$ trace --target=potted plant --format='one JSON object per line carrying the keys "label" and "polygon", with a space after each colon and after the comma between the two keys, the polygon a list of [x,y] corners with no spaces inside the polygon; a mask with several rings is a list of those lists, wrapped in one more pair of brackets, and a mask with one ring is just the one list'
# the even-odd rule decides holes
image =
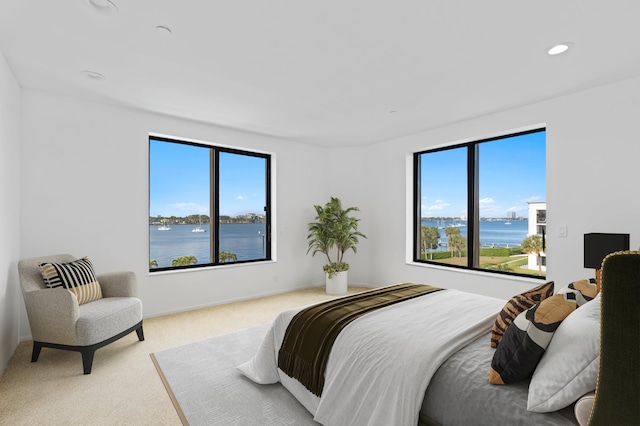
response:
{"label": "potted plant", "polygon": [[317,215],[314,222],[308,224],[309,233],[307,237],[309,243],[307,253],[312,252],[313,257],[317,253],[321,253],[326,256],[328,263],[323,266],[326,276],[326,291],[330,294],[342,294],[347,292],[347,272],[350,265],[343,261],[344,253],[350,249],[355,252],[359,237],[368,238],[358,231],[358,219],[349,215],[354,211],[360,211],[357,207],[342,208],[341,201],[335,197],[331,197],[330,201],[324,206],[314,205]]}

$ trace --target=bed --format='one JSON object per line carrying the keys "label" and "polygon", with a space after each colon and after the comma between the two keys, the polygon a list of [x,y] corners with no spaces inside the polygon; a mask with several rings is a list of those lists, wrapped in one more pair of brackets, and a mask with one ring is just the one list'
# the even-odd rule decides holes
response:
{"label": "bed", "polygon": [[[272,324],[256,355],[237,369],[256,383],[266,384],[280,382],[322,425],[502,425],[571,425],[586,424],[583,418],[579,424],[574,413],[575,402],[581,395],[594,389],[598,366],[600,296],[579,294],[582,308],[569,311],[550,335],[532,376],[503,385],[490,384],[487,380],[497,351],[491,344],[497,319],[507,306],[504,300],[447,289],[404,301],[368,313],[345,326],[333,343],[324,374],[324,386],[319,397],[307,387],[278,368],[278,356],[290,323],[304,308],[289,310],[280,314]],[[521,317],[536,307],[550,305],[540,302],[517,313],[508,327],[499,346],[507,347],[508,335],[529,333]],[[568,286],[549,298],[575,299]],[[538,400],[535,412],[530,410],[532,393]],[[536,390],[553,395],[536,395]]]}

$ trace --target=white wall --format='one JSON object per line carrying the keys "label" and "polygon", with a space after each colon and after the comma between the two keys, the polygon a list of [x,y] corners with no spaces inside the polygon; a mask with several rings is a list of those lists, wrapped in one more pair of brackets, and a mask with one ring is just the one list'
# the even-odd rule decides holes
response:
{"label": "white wall", "polygon": [[[319,148],[118,107],[101,105],[24,88],[22,96],[23,108],[21,226],[21,258],[57,253],[70,253],[76,256],[90,256],[98,273],[116,270],[131,270],[136,272],[146,317],[323,284],[324,280],[319,261],[306,255],[306,225],[314,217],[313,204],[324,198],[325,150]],[[277,241],[277,262],[205,270],[148,275],[148,136],[149,132],[188,138],[274,153],[276,219],[274,225]],[[26,338],[31,334],[26,323],[21,329],[21,337]]]}
{"label": "white wall", "polygon": [[[640,208],[640,199],[633,194],[639,150],[635,122],[640,113],[640,79],[636,78],[607,86],[365,147],[323,149],[127,109],[90,103],[30,90],[22,91],[23,121],[21,169],[21,257],[63,252],[91,256],[99,272],[124,268],[136,271],[147,316],[323,284],[322,259],[306,256],[306,225],[313,217],[313,204],[323,203],[332,195],[340,197],[347,206],[360,206],[361,229],[369,238],[360,243],[357,254],[348,254],[350,283],[379,286],[400,282],[419,282],[471,291],[505,298],[535,285],[538,281],[412,265],[406,263],[407,157],[416,151],[436,145],[491,136],[541,124],[547,126],[548,277],[562,285],[594,273],[582,267],[582,234],[590,232],[630,232],[632,249],[640,245],[640,224],[635,217]],[[148,166],[147,137],[148,131],[273,152],[276,159],[277,263],[148,276]],[[558,238],[557,228],[566,224],[568,238]],[[25,324],[19,329],[23,338],[30,334]]]}
{"label": "white wall", "polygon": [[[350,278],[378,286],[401,282],[420,282],[507,298],[536,284],[534,280],[505,278],[489,274],[453,271],[440,268],[411,265],[406,262],[406,232],[407,178],[407,157],[414,152],[437,145],[481,138],[505,133],[546,122],[547,134],[547,238],[548,252],[547,276],[560,287],[574,280],[594,276],[594,271],[583,268],[583,234],[591,232],[631,233],[631,249],[640,247],[640,222],[637,218],[640,207],[637,185],[640,154],[637,123],[640,116],[640,77],[614,84],[444,127],[431,131],[389,141],[364,148],[365,155],[356,150],[342,160],[343,165],[360,161],[367,162],[366,181],[356,179],[353,186],[345,185],[341,176],[330,180],[330,190],[340,191],[346,201],[360,204],[364,227],[369,235],[367,256],[358,255],[351,258]],[[558,231],[559,226],[567,226],[569,236],[560,239]]]}
{"label": "white wall", "polygon": [[[326,170],[327,179],[323,183],[324,196],[314,204],[324,204],[329,201],[332,196],[341,199],[343,208],[358,207],[361,211],[353,213],[354,217],[360,218],[359,229],[367,238],[360,238],[355,253],[350,250],[345,253],[344,261],[349,264],[348,281],[349,285],[372,286],[370,269],[374,265],[365,260],[370,259],[371,247],[380,242],[369,234],[373,225],[371,215],[374,209],[381,207],[370,199],[379,200],[379,193],[377,193],[376,188],[370,187],[370,177],[377,172],[372,169],[368,160],[370,147],[346,147],[327,149]],[[317,260],[316,267],[321,269],[325,262],[321,255],[316,255]]]}
{"label": "white wall", "polygon": [[17,262],[19,258],[19,200],[20,190],[19,167],[20,113],[20,88],[4,57],[0,51],[0,210],[0,375],[2,374],[19,341],[19,307],[22,302],[17,279]]}

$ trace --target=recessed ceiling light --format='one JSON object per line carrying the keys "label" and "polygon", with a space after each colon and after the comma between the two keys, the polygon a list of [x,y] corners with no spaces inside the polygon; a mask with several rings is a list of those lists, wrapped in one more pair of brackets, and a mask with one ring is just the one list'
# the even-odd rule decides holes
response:
{"label": "recessed ceiling light", "polygon": [[88,79],[95,81],[102,81],[106,79],[106,78],[103,74],[93,71],[88,70],[84,70],[80,72],[81,74],[82,75]]}
{"label": "recessed ceiling light", "polygon": [[157,26],[156,27],[156,32],[162,36],[168,36],[172,34],[172,30],[168,27],[166,26],[159,25]]}
{"label": "recessed ceiling light", "polygon": [[569,42],[563,42],[565,43],[560,43],[556,45],[549,49],[547,53],[550,55],[556,55],[561,54],[565,52],[570,49],[573,45],[573,43]]}
{"label": "recessed ceiling light", "polygon": [[118,9],[116,5],[112,1],[108,0],[85,0],[86,4],[93,10],[99,13],[106,15],[114,15],[118,14]]}

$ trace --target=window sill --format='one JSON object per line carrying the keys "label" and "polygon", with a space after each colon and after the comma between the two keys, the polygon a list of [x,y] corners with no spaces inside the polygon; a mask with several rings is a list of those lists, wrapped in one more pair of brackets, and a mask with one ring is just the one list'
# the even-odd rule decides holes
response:
{"label": "window sill", "polygon": [[546,277],[535,277],[533,276],[529,277],[496,273],[480,270],[459,268],[455,268],[433,264],[429,264],[409,261],[405,263],[410,266],[423,267],[423,268],[434,269],[456,273],[467,274],[504,280],[525,282],[530,283],[538,283],[542,280],[546,280]]}
{"label": "window sill", "polygon": [[234,268],[245,267],[249,267],[259,265],[271,264],[276,263],[276,260],[267,260],[263,261],[259,261],[253,262],[221,265],[197,267],[193,268],[177,269],[173,270],[153,271],[149,271],[148,274],[150,277],[170,274],[189,273],[208,271],[215,270],[220,270]]}

